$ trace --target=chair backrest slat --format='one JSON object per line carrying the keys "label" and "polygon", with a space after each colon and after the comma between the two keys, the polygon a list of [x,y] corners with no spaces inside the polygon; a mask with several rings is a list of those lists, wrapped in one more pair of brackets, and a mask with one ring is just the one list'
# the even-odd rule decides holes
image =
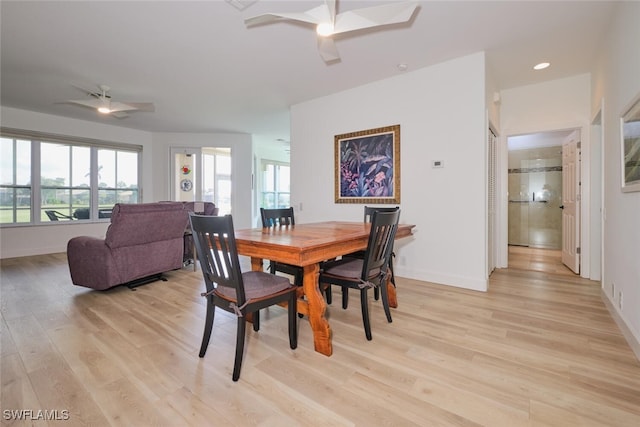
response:
{"label": "chair backrest slat", "polygon": [[288,208],[268,209],[262,208],[260,209],[261,213],[261,217],[262,223],[263,228],[268,228],[278,226],[282,226],[295,225],[294,211],[292,206]]}

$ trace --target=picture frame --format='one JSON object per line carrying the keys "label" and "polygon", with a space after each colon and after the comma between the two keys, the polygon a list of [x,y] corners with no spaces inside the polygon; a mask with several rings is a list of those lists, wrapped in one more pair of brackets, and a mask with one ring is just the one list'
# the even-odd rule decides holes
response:
{"label": "picture frame", "polygon": [[400,125],[382,127],[343,134],[334,136],[335,150],[335,203],[392,204],[400,204]]}
{"label": "picture frame", "polygon": [[620,121],[621,127],[621,168],[622,192],[633,192],[640,191],[640,93],[632,101],[623,113]]}

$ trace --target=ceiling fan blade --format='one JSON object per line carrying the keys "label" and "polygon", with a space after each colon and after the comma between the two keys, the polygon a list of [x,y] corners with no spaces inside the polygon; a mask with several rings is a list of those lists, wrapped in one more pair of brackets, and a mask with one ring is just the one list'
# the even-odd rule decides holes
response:
{"label": "ceiling fan blade", "polygon": [[97,108],[102,105],[101,104],[101,100],[96,98],[92,99],[82,100],[69,100],[65,103],[69,103],[83,106],[96,109]]}
{"label": "ceiling fan blade", "polygon": [[333,23],[335,22],[336,12],[336,0],[325,0],[325,5],[326,5],[329,12],[331,22]]}
{"label": "ceiling fan blade", "polygon": [[404,2],[400,3],[394,3],[371,7],[353,10],[338,14],[336,17],[334,28],[334,34],[343,33],[373,27],[405,22],[410,20],[418,6],[416,2]]}
{"label": "ceiling fan blade", "polygon": [[119,119],[120,119],[124,118],[129,117],[129,116],[130,115],[125,112],[122,111],[118,112],[111,112],[110,115]]}
{"label": "ceiling fan blade", "polygon": [[248,27],[275,22],[283,20],[291,20],[309,23],[316,24],[330,20],[331,16],[328,6],[325,4],[301,13],[269,13],[245,19],[245,25]]}
{"label": "ceiling fan blade", "polygon": [[331,62],[339,60],[340,58],[337,48],[334,41],[331,37],[318,37],[318,48],[320,55],[325,62]]}
{"label": "ceiling fan blade", "polygon": [[133,107],[138,111],[151,112],[155,112],[155,106],[153,103],[145,102],[124,102],[122,103],[132,107]]}
{"label": "ceiling fan blade", "polygon": [[117,102],[111,102],[109,109],[111,110],[111,113],[120,112],[131,111],[135,111],[139,109],[127,103]]}

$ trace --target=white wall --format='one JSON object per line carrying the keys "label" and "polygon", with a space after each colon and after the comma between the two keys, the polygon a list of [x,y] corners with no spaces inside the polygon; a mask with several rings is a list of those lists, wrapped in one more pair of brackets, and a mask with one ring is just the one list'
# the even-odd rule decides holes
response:
{"label": "white wall", "polygon": [[[297,209],[297,223],[327,220],[362,220],[363,204],[335,204],[334,135],[398,124],[401,128],[401,222],[415,224],[414,237],[396,243],[396,273],[405,277],[485,291],[487,286],[486,267],[486,153],[485,63],[484,53],[478,53],[293,106],[291,110],[291,159],[292,203]],[[445,167],[436,169],[430,166],[433,160],[442,160]]]}
{"label": "white wall", "polygon": [[[149,172],[153,169],[151,152],[153,152],[152,135],[146,132],[91,122],[66,118],[5,107],[1,107],[1,123],[4,127],[86,138],[90,138],[114,142],[135,144],[143,147],[142,181],[141,185],[144,190],[143,201],[152,201],[148,196],[154,192],[154,180]],[[78,235],[84,235],[98,237],[104,236],[108,223],[103,222],[90,224],[46,224],[36,227],[32,226],[24,227],[0,227],[0,258],[6,258],[49,253],[65,252],[67,243],[69,239]]]}
{"label": "white wall", "polygon": [[232,213],[234,220],[234,227],[238,229],[251,227],[253,204],[251,186],[253,169],[252,168],[252,139],[250,134],[240,134],[220,133],[204,134],[182,133],[153,133],[154,148],[153,157],[153,178],[156,183],[154,195],[154,200],[170,200],[170,182],[171,176],[169,172],[170,161],[169,154],[171,147],[187,147],[191,148],[214,147],[220,147],[231,148],[232,164]]}
{"label": "white wall", "polygon": [[[611,32],[600,50],[601,54],[593,79],[593,95],[591,102],[595,115],[602,102],[604,105],[602,123],[604,131],[603,151],[604,157],[604,177],[603,248],[604,264],[602,286],[610,307],[627,328],[635,342],[630,342],[640,358],[640,192],[626,193],[621,192],[621,152],[620,117],[631,100],[640,93],[640,50],[637,45],[640,38],[640,2],[621,2],[614,18]],[[621,309],[619,301],[621,291],[623,295],[623,303]],[[615,294],[611,295],[612,285],[615,285]]]}
{"label": "white wall", "polygon": [[[581,132],[582,169],[581,174],[582,189],[581,210],[581,230],[580,243],[582,255],[581,264],[581,276],[587,278],[591,278],[591,263],[600,264],[600,259],[591,259],[591,237],[596,231],[589,227],[592,210],[590,200],[592,183],[590,165],[591,154],[590,137],[590,125],[591,119],[590,96],[591,78],[589,74],[575,76],[501,91],[501,121],[502,125],[501,150],[506,157],[507,145],[506,141],[509,136],[528,134],[546,131],[563,130],[578,128]],[[507,204],[506,189],[500,193],[500,209],[502,213],[500,252],[501,266],[507,266]],[[507,180],[507,172],[506,167],[501,170],[501,178]],[[599,236],[599,227],[596,232]],[[599,267],[597,273],[599,279]]]}

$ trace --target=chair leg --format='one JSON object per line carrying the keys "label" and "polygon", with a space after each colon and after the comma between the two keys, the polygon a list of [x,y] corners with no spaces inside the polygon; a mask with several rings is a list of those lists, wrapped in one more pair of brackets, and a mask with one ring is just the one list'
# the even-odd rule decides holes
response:
{"label": "chair leg", "polygon": [[252,313],[253,321],[253,330],[256,332],[258,332],[260,328],[260,314],[259,310]]}
{"label": "chair leg", "polygon": [[325,290],[325,298],[328,305],[332,304],[332,292],[331,285],[329,284],[327,284]]}
{"label": "chair leg", "polygon": [[367,340],[372,340],[371,328],[370,325],[368,305],[367,289],[365,288],[361,290],[361,302],[362,316],[365,333]]}
{"label": "chair leg", "polygon": [[396,254],[392,254],[392,256],[389,261],[389,268],[391,275],[391,281],[394,287],[396,287],[395,277],[393,263],[393,258],[395,255]]}
{"label": "chair leg", "polygon": [[294,284],[297,286],[302,286],[303,284],[303,274],[300,270],[294,277]]}
{"label": "chair leg", "polygon": [[385,282],[386,283],[382,283],[379,287],[382,294],[382,302],[383,306],[387,319],[388,322],[391,323],[392,319],[390,311],[388,292],[387,287],[387,283]]}
{"label": "chair leg", "polygon": [[342,307],[343,309],[347,309],[348,305],[348,288],[345,286],[343,286],[342,289]]}
{"label": "chair leg", "polygon": [[246,330],[246,322],[244,317],[237,317],[237,328],[236,351],[233,371],[232,380],[235,381],[239,380],[242,363]]}
{"label": "chair leg", "polygon": [[212,331],[213,324],[215,313],[215,306],[212,300],[213,296],[209,296],[207,299],[207,309],[205,321],[205,327],[203,337],[199,354],[199,357],[204,357],[209,343]]}
{"label": "chair leg", "polygon": [[289,299],[288,306],[288,325],[289,333],[290,349],[296,349],[297,347],[297,295],[294,291]]}

